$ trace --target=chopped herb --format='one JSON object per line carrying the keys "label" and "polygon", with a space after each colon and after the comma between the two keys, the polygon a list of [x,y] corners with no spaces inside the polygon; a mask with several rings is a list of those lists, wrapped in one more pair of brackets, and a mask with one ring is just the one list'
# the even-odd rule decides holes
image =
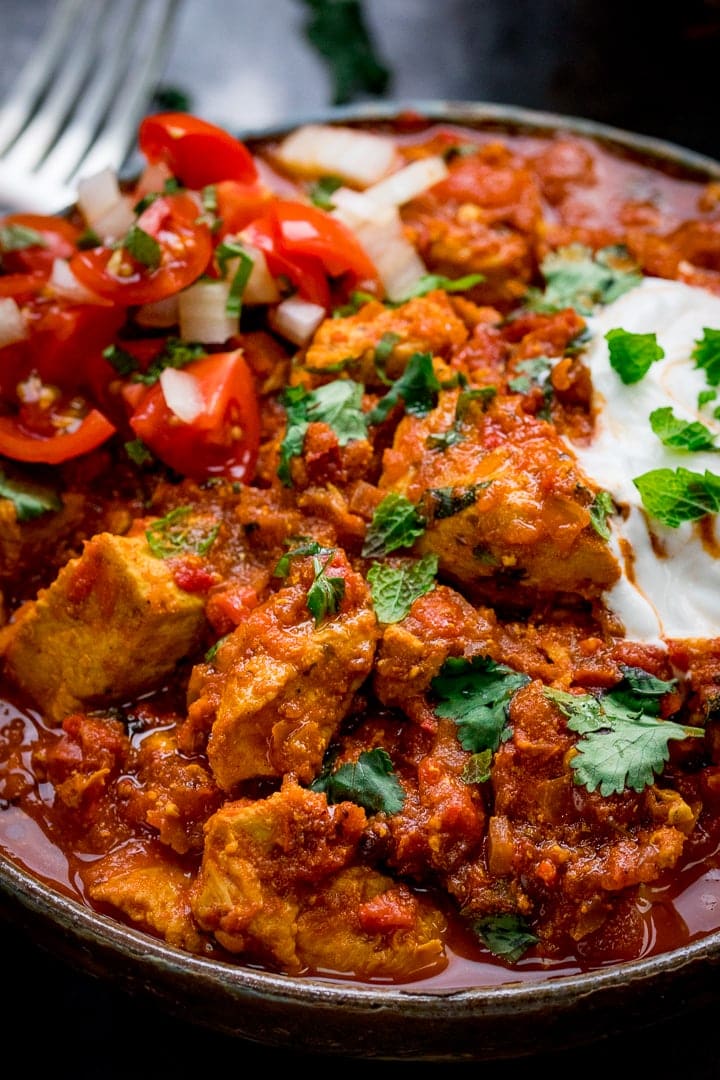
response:
{"label": "chopped herb", "polygon": [[710,386],[717,387],[720,383],[720,329],[714,329],[705,327],[703,331],[703,337],[695,341],[695,346],[690,355],[695,362],[695,367],[704,369],[706,380]]}
{"label": "chopped herb", "polygon": [[5,252],[18,251],[33,247],[48,247],[47,242],[42,234],[37,230],[21,224],[8,224],[0,227],[0,251]]}
{"label": "chopped herb", "polygon": [[101,354],[123,378],[131,377],[131,381],[153,386],[158,380],[163,370],[169,367],[181,368],[194,361],[205,358],[207,354],[202,345],[175,338],[169,338],[165,341],[162,351],[152,361],[144,372],[139,369],[138,361],[127,351],[115,344],[108,346]]}
{"label": "chopped herb", "polygon": [[361,290],[355,290],[350,294],[350,298],[348,303],[334,309],[332,313],[332,318],[342,318],[349,317],[357,313],[366,303],[377,302],[378,298],[372,294]]}
{"label": "chopped herb", "polygon": [[143,441],[139,439],[135,439],[125,443],[124,447],[128,457],[133,463],[139,466],[149,465],[155,460],[153,455]]}
{"label": "chopped herb", "polygon": [[713,389],[708,389],[699,392],[697,402],[698,409],[702,408],[707,404],[717,399],[717,391]]}
{"label": "chopped herb", "polygon": [[438,564],[438,556],[429,554],[418,560],[409,559],[397,560],[394,564],[384,563],[374,563],[368,572],[367,579],[370,585],[373,606],[379,622],[389,624],[398,622],[405,618],[415,600],[429,592],[435,587]]}
{"label": "chopped herb", "polygon": [[329,803],[351,801],[362,807],[369,813],[397,814],[402,810],[405,798],[403,789],[394,771],[391,758],[385,749],[378,747],[369,751],[362,751],[356,761],[341,765],[334,773],[322,774],[310,785],[312,791],[325,793]]}
{"label": "chopped herb", "polygon": [[699,519],[707,514],[720,512],[720,477],[707,470],[702,474],[680,467],[675,470],[664,468],[653,470],[634,478],[633,482],[640,494],[646,511],[664,525],[675,528],[684,522]]}
{"label": "chopped herb", "polygon": [[462,441],[463,437],[463,422],[472,403],[476,401],[480,401],[484,410],[497,394],[497,389],[494,385],[461,391],[458,396],[453,423],[446,432],[432,433],[427,437],[426,444],[429,448],[444,451]]}
{"label": "chopped herb", "polygon": [[546,283],[544,291],[532,287],[526,294],[526,306],[531,310],[550,313],[571,307],[582,315],[591,315],[599,304],[608,304],[641,282],[642,274],[623,246],[608,246],[594,253],[590,248],[580,244],[573,244],[558,249],[546,256],[540,267]]}
{"label": "chopped herb", "polygon": [[466,291],[483,282],[485,278],[483,274],[475,273],[454,279],[438,274],[430,273],[421,276],[413,287],[402,299],[393,302],[393,307],[405,303],[411,299],[426,296],[429,292],[440,289],[449,292],[455,292]]}
{"label": "chopped herb", "polygon": [[76,247],[80,250],[89,250],[102,245],[102,239],[92,228],[88,227],[76,238]]}
{"label": "chopped herb", "polygon": [[226,634],[219,638],[206,652],[204,656],[204,661],[207,663],[213,663],[220,648],[230,635],[231,634]]}
{"label": "chopped herb", "polygon": [[160,265],[162,258],[162,251],[158,241],[135,223],[128,231],[122,243],[122,247],[131,255],[133,259],[149,269],[157,269]]}
{"label": "chopped herb", "polygon": [[390,84],[390,71],[379,56],[365,22],[361,0],[302,0],[310,12],[304,27],[305,36],[327,63],[333,80],[332,105],[346,104],[359,94],[382,95]]}
{"label": "chopped herb", "polygon": [[324,210],[329,211],[333,210],[334,206],[331,197],[343,184],[342,179],[336,176],[328,176],[321,177],[310,186],[308,193],[311,200],[314,205]]}
{"label": "chopped herb", "polygon": [[314,580],[307,593],[307,606],[317,626],[328,616],[337,613],[345,591],[345,579],[340,576],[329,576],[326,571],[334,553],[332,549],[323,564],[317,555],[313,555]]}
{"label": "chopped herb", "polygon": [[135,357],[121,347],[116,344],[112,344],[105,348],[101,354],[122,377],[126,377],[138,370],[138,362]]}
{"label": "chopped herb", "polygon": [[524,955],[527,950],[538,942],[538,937],[531,932],[526,920],[522,916],[510,913],[488,916],[473,922],[473,930],[491,952],[509,963],[515,963]]}
{"label": "chopped herb", "polygon": [[519,362],[516,366],[516,371],[521,373],[509,381],[508,388],[513,392],[526,394],[535,387],[541,388],[545,402],[539,412],[541,418],[550,419],[550,407],[554,393],[550,377],[555,361],[545,356],[538,356]]}
{"label": "chopped herb", "polygon": [[657,342],[656,333],[632,333],[616,327],[605,334],[605,339],[608,343],[610,365],[617,373],[625,385],[633,384],[641,380],[647,373],[653,363],[663,358],[665,354],[663,349]]}
{"label": "chopped herb", "polygon": [[163,188],[163,194],[174,194],[183,190],[183,186],[177,177],[171,176],[164,181]]}
{"label": "chopped herb", "polygon": [[462,511],[476,502],[478,493],[488,487],[492,481],[488,480],[464,487],[450,487],[429,489],[428,494],[433,502],[433,518],[437,520],[451,517]]}
{"label": "chopped herb", "polygon": [[411,357],[403,374],[395,380],[386,394],[366,416],[367,423],[373,425],[383,422],[398,403],[402,402],[407,412],[415,416],[425,416],[436,406],[440,385],[434,373],[431,353],[415,353]]}
{"label": "chopped herb", "polygon": [[716,437],[705,425],[698,421],[689,422],[677,418],[673,412],[670,406],[659,408],[653,411],[649,417],[652,430],[665,446],[695,452],[703,450],[718,450],[715,441]]}
{"label": "chopped herb", "polygon": [[167,85],[156,88],[153,95],[153,102],[157,107],[157,111],[184,112],[188,112],[192,111],[192,98],[188,92],[176,86]]}
{"label": "chopped herb", "polygon": [[282,402],[287,414],[286,433],[280,448],[280,462],[277,475],[286,486],[292,486],[290,463],[293,457],[301,455],[307,430],[311,422],[323,422],[329,425],[335,433],[341,447],[353,440],[365,438],[367,434],[366,417],[362,410],[363,385],[350,380],[336,380],[309,392],[302,387],[288,387],[284,392]]}
{"label": "chopped herb", "polygon": [[182,506],[174,509],[156,521],[147,529],[145,534],[150,549],[155,556],[164,559],[182,554],[192,553],[198,555],[205,555],[210,550],[219,531],[219,525],[215,524],[208,529],[206,520],[199,525],[188,520],[193,512],[192,506]]}
{"label": "chopped herb", "polygon": [[607,519],[616,512],[616,507],[611,495],[606,491],[600,491],[595,495],[593,500],[588,509],[591,524],[596,533],[605,541],[610,539],[611,534]]}
{"label": "chopped herb", "polygon": [[242,308],[242,297],[253,268],[254,262],[241,244],[235,241],[225,240],[216,247],[216,256],[221,275],[227,278],[228,265],[229,261],[238,261],[238,268],[234,271],[226,304],[226,313],[231,316],[239,316]]}
{"label": "chopped herb", "polygon": [[61,511],[63,504],[57,493],[53,490],[32,482],[9,478],[0,470],[0,497],[13,503],[17,521],[21,523],[37,518],[47,513]]}
{"label": "chopped herb", "polygon": [[390,492],[377,507],[367,531],[362,550],[363,557],[370,558],[381,556],[402,547],[411,547],[416,539],[424,533],[426,525],[425,519],[414,504],[403,495],[395,492]]}
{"label": "chopped herb", "polygon": [[468,760],[463,768],[461,775],[461,780],[466,784],[486,783],[490,778],[493,753],[491,749],[487,749],[472,755]]}
{"label": "chopped herb", "polygon": [[160,192],[149,192],[136,203],[133,208],[135,214],[139,215],[156,201],[160,196]]}
{"label": "chopped herb", "polygon": [[598,789],[603,797],[629,789],[640,792],[660,775],[669,756],[668,742],[673,740],[705,736],[704,728],[683,726],[659,717],[661,699],[677,685],[675,680],[665,682],[637,668],[624,668],[622,681],[615,687],[603,695],[583,694],[577,695],[545,687],[545,695],[568,717],[568,728],[581,736],[576,747],[577,753],[570,762],[576,784],[584,786],[591,792]]}
{"label": "chopped herb", "polygon": [[459,157],[464,157],[476,154],[480,149],[479,145],[470,143],[464,144],[455,144],[448,147],[443,151],[442,156],[447,164]]}
{"label": "chopped herb", "polygon": [[374,361],[376,369],[383,382],[387,385],[392,385],[392,380],[389,380],[386,375],[386,365],[395,347],[401,339],[400,335],[392,332],[385,332],[375,348],[374,355]]}
{"label": "chopped herb", "polygon": [[458,736],[461,746],[472,753],[478,753],[488,749],[493,751],[511,735],[508,723],[508,708],[514,693],[531,681],[529,677],[487,657],[475,656],[471,660],[453,657],[448,658],[430,685],[440,701],[435,710],[436,716],[453,718],[458,727]]}
{"label": "chopped herb", "polygon": [[334,554],[334,549],[324,547],[317,542],[312,540],[306,540],[290,550],[278,560],[272,576],[287,577],[290,571],[290,560],[296,557],[303,557],[313,555],[325,555],[329,556]]}

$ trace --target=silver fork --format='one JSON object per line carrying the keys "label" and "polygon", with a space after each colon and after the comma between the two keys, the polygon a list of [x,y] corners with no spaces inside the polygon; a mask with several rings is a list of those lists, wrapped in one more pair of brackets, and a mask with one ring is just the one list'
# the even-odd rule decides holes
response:
{"label": "silver fork", "polygon": [[46,30],[16,81],[14,92],[0,105],[0,207],[43,213],[57,212],[75,201],[77,181],[110,166],[120,171],[133,145],[139,123],[150,102],[158,82],[181,0],[57,0]]}

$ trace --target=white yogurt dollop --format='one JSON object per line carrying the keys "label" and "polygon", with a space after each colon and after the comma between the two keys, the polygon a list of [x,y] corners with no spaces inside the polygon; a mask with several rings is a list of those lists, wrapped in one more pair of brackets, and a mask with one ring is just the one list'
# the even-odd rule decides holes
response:
{"label": "white yogurt dollop", "polygon": [[[622,578],[605,596],[608,608],[622,621],[628,638],[658,645],[671,638],[703,638],[720,636],[720,560],[703,540],[699,523],[686,523],[671,529],[648,517],[632,479],[652,469],[681,467],[703,474],[706,469],[720,476],[720,451],[687,452],[667,448],[650,428],[649,416],[655,409],[670,406],[678,419],[701,422],[720,437],[720,422],[712,416],[719,399],[700,411],[697,395],[708,388],[704,370],[696,367],[691,355],[705,328],[720,329],[720,298],[702,289],[663,279],[649,278],[587,320],[593,339],[583,358],[592,373],[596,426],[589,446],[571,445],[582,469],[628,513],[626,518],[613,517],[611,544],[622,569]],[[609,349],[604,335],[615,327],[634,333],[655,333],[665,356],[652,364],[647,374],[638,382],[627,386],[609,364]],[[713,515],[711,540],[720,538],[717,515]]]}

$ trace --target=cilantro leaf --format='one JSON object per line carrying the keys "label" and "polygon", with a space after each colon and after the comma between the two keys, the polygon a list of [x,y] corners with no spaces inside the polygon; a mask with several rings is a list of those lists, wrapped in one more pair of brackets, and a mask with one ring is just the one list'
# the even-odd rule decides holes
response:
{"label": "cilantro leaf", "polygon": [[131,377],[131,381],[150,386],[158,381],[163,370],[168,367],[181,368],[194,361],[205,358],[208,354],[202,345],[175,338],[167,338],[161,352],[152,360],[145,371],[140,370],[138,361],[131,353],[116,344],[112,344],[104,349],[102,355],[123,378]]}
{"label": "cilantro leaf", "polygon": [[162,257],[162,251],[158,241],[136,224],[129,229],[121,245],[132,257],[136,261],[150,269],[157,269],[160,265]]}
{"label": "cilantro leaf", "polygon": [[373,425],[378,424],[385,420],[395,406],[402,401],[406,411],[412,415],[421,417],[426,415],[436,406],[440,384],[434,372],[431,353],[415,353],[410,359],[404,372],[392,385],[386,394],[366,416],[367,423]]}
{"label": "cilantro leaf", "polygon": [[9,478],[0,470],[0,497],[11,501],[15,508],[17,522],[23,523],[41,516],[46,513],[60,511],[63,504],[57,493],[53,490],[28,481]]}
{"label": "cilantro leaf", "polygon": [[435,520],[443,519],[459,513],[476,502],[478,493],[488,487],[492,481],[488,480],[464,487],[449,487],[429,489],[427,493],[432,500],[433,504],[432,515]]}
{"label": "cilantro leaf", "polygon": [[702,474],[679,467],[675,470],[664,468],[652,470],[632,479],[639,492],[646,511],[664,525],[675,528],[684,522],[696,520],[708,514],[720,512],[720,476],[707,470]]}
{"label": "cilantro leaf", "polygon": [[330,553],[323,564],[317,555],[313,556],[314,580],[308,591],[307,598],[307,606],[317,626],[328,616],[337,613],[345,591],[345,579],[341,576],[331,576],[327,575],[327,569],[334,553],[332,549]]}
{"label": "cilantro leaf", "polygon": [[300,386],[286,388],[282,400],[287,416],[286,433],[280,448],[280,462],[276,473],[286,486],[292,486],[290,463],[293,457],[301,456],[308,427],[313,422],[324,422],[333,429],[342,447],[352,440],[365,438],[367,434],[366,417],[362,410],[363,385],[348,379],[341,379],[326,384],[309,392]]}
{"label": "cilantro leaf", "polygon": [[597,534],[607,542],[610,538],[610,528],[606,519],[617,511],[611,495],[606,491],[600,491],[595,496],[592,503],[588,508],[591,524]]}
{"label": "cilantro leaf", "polygon": [[650,414],[650,424],[653,431],[664,445],[677,449],[683,449],[692,452],[704,450],[718,450],[715,441],[716,437],[705,425],[698,421],[686,421],[676,418],[670,406],[656,409]]}
{"label": "cilantro leaf", "polygon": [[362,550],[363,557],[377,557],[388,553],[401,547],[411,547],[415,540],[424,533],[426,525],[424,517],[413,503],[400,493],[390,492],[377,507],[367,531]]}
{"label": "cilantro leaf", "polygon": [[434,273],[429,273],[421,276],[409,292],[400,300],[394,301],[393,307],[405,303],[411,299],[426,296],[429,292],[440,289],[449,292],[467,291],[485,280],[485,275],[478,273],[469,274],[456,279],[452,279],[446,276]]}
{"label": "cilantro leaf", "polygon": [[695,341],[691,356],[695,363],[695,367],[704,369],[706,379],[709,385],[713,387],[720,385],[720,329],[714,329],[705,327],[703,331],[703,337]]}
{"label": "cilantro leaf", "polygon": [[461,746],[474,754],[487,749],[494,750],[511,735],[508,729],[508,707],[515,692],[530,682],[529,677],[489,658],[480,656],[469,659],[451,657],[446,660],[438,675],[432,681],[431,685],[440,702],[435,709],[436,716],[453,718],[458,726],[458,736]]}
{"label": "cilantro leaf", "polygon": [[526,306],[532,310],[551,313],[571,306],[582,315],[591,315],[598,305],[609,303],[640,283],[643,276],[623,246],[609,246],[594,253],[590,248],[580,244],[571,244],[547,255],[540,266],[546,283],[545,291],[531,288],[526,295]]}
{"label": "cilantro leaf", "polygon": [[155,556],[164,559],[187,553],[202,555],[207,554],[215,540],[219,531],[219,524],[207,527],[207,521],[188,521],[193,512],[192,506],[181,506],[171,510],[168,514],[152,523],[145,533],[148,545]]}
{"label": "cilantro leaf", "polygon": [[0,226],[0,251],[7,252],[24,250],[31,247],[47,247],[48,245],[42,233],[30,227],[16,223]]}
{"label": "cilantro leaf", "polygon": [[326,211],[330,211],[334,209],[334,205],[331,196],[343,185],[343,181],[340,177],[329,175],[321,177],[310,186],[308,193],[311,200],[314,205]]}
{"label": "cilantro leaf", "polygon": [[538,942],[538,937],[531,932],[526,920],[521,916],[509,913],[483,917],[473,922],[473,930],[483,942],[490,952],[510,963],[516,963],[530,947]]}
{"label": "cilantro leaf", "polygon": [[314,540],[307,540],[290,550],[278,560],[272,576],[285,577],[289,574],[290,568],[290,560],[295,557],[299,557],[313,555],[333,555],[334,549],[324,547]]}
{"label": "cilantro leaf", "polygon": [[304,30],[307,39],[316,48],[327,64],[333,79],[333,105],[347,104],[358,94],[366,93],[382,95],[390,84],[390,72],[378,54],[366,25],[361,0],[302,0],[310,11]]}
{"label": "cilantro leaf", "polygon": [[401,560],[392,565],[385,563],[374,563],[368,572],[367,579],[370,585],[373,605],[378,620],[382,623],[389,624],[401,621],[409,612],[415,600],[431,591],[435,587],[438,564],[438,556],[429,554],[418,560]]}
{"label": "cilantro leaf", "polygon": [[129,459],[137,466],[143,466],[152,464],[155,460],[154,456],[144,442],[141,439],[137,438],[124,443],[124,449]]}
{"label": "cilantro leaf", "polygon": [[638,668],[623,668],[623,678],[613,689],[602,695],[586,694],[577,695],[545,687],[545,696],[556,704],[568,719],[568,728],[580,735],[576,748],[577,752],[570,763],[575,775],[575,783],[586,787],[591,792],[597,789],[605,797],[628,788],[640,792],[660,775],[669,756],[669,740],[705,736],[702,728],[684,726],[659,717],[662,697],[674,687],[675,681],[663,681]]}
{"label": "cilantro leaf", "polygon": [[345,763],[333,773],[319,776],[310,786],[311,790],[325,793],[330,804],[349,800],[359,805],[370,813],[396,814],[402,810],[405,799],[404,791],[393,769],[392,760],[385,749],[378,747],[370,751],[361,752],[356,762]]}
{"label": "cilantro leaf", "polygon": [[654,362],[664,357],[664,350],[658,345],[655,333],[632,333],[616,327],[605,334],[605,339],[608,343],[610,365],[617,373],[625,385],[635,384],[644,377]]}

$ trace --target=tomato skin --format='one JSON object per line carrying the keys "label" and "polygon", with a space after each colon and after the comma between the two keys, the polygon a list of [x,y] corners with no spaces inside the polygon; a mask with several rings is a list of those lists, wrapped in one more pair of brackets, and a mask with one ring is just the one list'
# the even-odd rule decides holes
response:
{"label": "tomato skin", "polygon": [[264,215],[252,222],[243,231],[243,236],[252,244],[263,250],[271,273],[275,276],[284,275],[296,286],[301,296],[326,308],[330,307],[330,291],[327,278],[346,276],[348,288],[362,288],[379,294],[380,286],[376,268],[351,232],[343,225],[318,208],[289,200],[275,199],[268,207]]}
{"label": "tomato skin", "polygon": [[28,213],[15,213],[7,216],[0,221],[0,227],[17,225],[32,229],[42,235],[46,246],[33,246],[3,253],[3,268],[12,274],[37,273],[44,277],[49,277],[55,258],[69,259],[75,252],[80,230],[64,218]]}
{"label": "tomato skin", "polygon": [[97,409],[91,409],[86,415],[77,429],[73,433],[45,436],[39,435],[24,427],[18,419],[8,416],[0,416],[0,453],[14,460],[33,463],[58,464],[94,450],[112,436],[116,432],[114,427]]}
{"label": "tomato skin", "polygon": [[238,480],[250,480],[256,464],[260,438],[260,415],[252,374],[239,349],[231,352],[213,354],[185,366],[183,370],[196,378],[205,406],[202,412],[190,423],[182,421],[169,409],[160,383],[153,385],[142,399],[130,418],[130,426],[134,432],[160,460],[180,474],[201,482],[211,476],[228,476]]}
{"label": "tomato skin", "polygon": [[233,180],[224,180],[216,183],[217,214],[221,224],[217,234],[219,239],[238,233],[253,220],[262,214],[273,197],[272,193],[260,183],[244,183]]}
{"label": "tomato skin", "polygon": [[45,289],[45,279],[39,275],[31,273],[19,272],[0,275],[0,298],[13,298],[20,301],[30,298]]}
{"label": "tomato skin", "polygon": [[146,117],[141,123],[138,136],[139,148],[149,163],[165,162],[175,176],[187,187],[198,190],[207,185],[226,180],[235,180],[245,183],[257,180],[257,171],[251,154],[245,145],[224,129],[189,114],[167,112]]}
{"label": "tomato skin", "polygon": [[186,287],[204,272],[212,256],[212,240],[209,228],[199,220],[200,211],[194,200],[186,194],[174,194],[160,197],[151,204],[138,220],[138,226],[158,240],[161,250],[161,264],[154,269],[136,264],[128,267],[129,273],[120,275],[107,268],[115,253],[112,249],[103,247],[77,252],[70,262],[71,269],[79,281],[99,296],[124,307],[147,303],[167,297]]}

